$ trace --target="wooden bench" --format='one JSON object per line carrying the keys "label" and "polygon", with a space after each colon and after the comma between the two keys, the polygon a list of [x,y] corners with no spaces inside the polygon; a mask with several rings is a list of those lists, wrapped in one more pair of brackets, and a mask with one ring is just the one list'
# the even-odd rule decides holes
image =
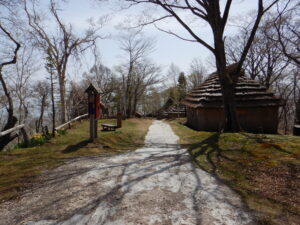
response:
{"label": "wooden bench", "polygon": [[115,131],[117,127],[117,125],[107,124],[101,124],[103,129],[103,131],[107,131],[111,130]]}

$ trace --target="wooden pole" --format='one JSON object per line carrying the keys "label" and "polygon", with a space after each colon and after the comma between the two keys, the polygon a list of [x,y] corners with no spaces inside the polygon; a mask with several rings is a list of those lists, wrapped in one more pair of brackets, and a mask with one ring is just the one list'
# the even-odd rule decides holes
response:
{"label": "wooden pole", "polygon": [[120,128],[122,127],[122,114],[123,113],[119,112],[117,114],[117,127]]}
{"label": "wooden pole", "polygon": [[94,142],[98,137],[98,125],[97,118],[96,120],[94,115],[90,115],[90,140]]}
{"label": "wooden pole", "polygon": [[93,141],[94,142],[97,137],[97,131],[96,124],[96,120],[93,114],[91,114],[90,117],[90,137],[91,141]]}

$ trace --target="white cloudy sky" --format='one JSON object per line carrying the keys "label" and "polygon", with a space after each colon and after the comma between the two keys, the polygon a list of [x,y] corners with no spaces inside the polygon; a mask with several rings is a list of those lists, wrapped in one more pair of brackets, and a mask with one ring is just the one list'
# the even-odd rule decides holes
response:
{"label": "white cloudy sky", "polygon": [[[84,30],[87,25],[87,19],[92,17],[96,20],[103,15],[109,15],[110,19],[102,30],[103,34],[111,34],[111,38],[104,40],[100,40],[98,44],[100,49],[103,63],[111,68],[120,61],[121,52],[118,45],[117,36],[119,31],[115,28],[120,22],[125,20],[127,16],[140,14],[142,8],[135,8],[128,10],[120,11],[116,11],[117,6],[113,4],[114,0],[109,0],[102,3],[98,4],[96,0],[69,0],[68,4],[64,7],[64,11],[60,13],[63,16],[64,20],[72,23],[75,29],[80,30]],[[152,37],[156,40],[156,49],[151,56],[153,60],[163,67],[165,72],[171,63],[178,65],[183,72],[188,72],[190,63],[193,58],[201,58],[203,63],[206,64],[207,60],[211,60],[211,58],[208,51],[198,43],[186,42],[168,34],[162,33],[152,26],[148,26],[144,31],[145,35]],[[229,23],[233,25],[239,25],[240,21],[249,12],[255,10],[258,2],[254,0],[235,0],[232,7],[231,19]],[[170,21],[166,24],[160,25],[166,28],[172,28],[173,32],[175,30],[181,35],[189,37],[175,21]],[[199,31],[208,42],[212,42],[210,36],[210,31],[208,27],[199,24]],[[227,33],[229,35],[233,35],[235,30],[234,26],[229,26]],[[85,62],[89,63],[90,59],[87,57]]]}

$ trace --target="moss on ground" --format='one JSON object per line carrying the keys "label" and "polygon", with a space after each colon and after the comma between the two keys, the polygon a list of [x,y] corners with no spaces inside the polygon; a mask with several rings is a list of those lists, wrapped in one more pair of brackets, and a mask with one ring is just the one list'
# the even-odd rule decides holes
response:
{"label": "moss on ground", "polygon": [[196,131],[184,126],[184,119],[178,119],[170,122],[173,129],[180,138],[182,144],[188,148],[197,165],[204,170],[212,174],[240,194],[248,207],[253,211],[256,216],[258,224],[299,224],[300,216],[300,137],[291,136],[242,133],[221,133]]}
{"label": "moss on ground", "polygon": [[[130,119],[123,121],[123,127],[114,131],[99,131],[99,137],[94,144],[89,141],[89,125],[88,121],[74,124],[71,130],[68,130],[66,135],[61,135],[54,138],[42,145],[29,148],[22,148],[14,149],[8,152],[0,153],[0,202],[8,200],[19,196],[20,193],[26,188],[31,185],[36,175],[37,175],[44,171],[58,166],[62,164],[68,159],[83,156],[91,156],[107,154],[114,154],[123,153],[137,148],[143,145],[145,136],[152,121],[145,119]],[[99,120],[99,130],[102,123],[115,123],[115,120]]]}

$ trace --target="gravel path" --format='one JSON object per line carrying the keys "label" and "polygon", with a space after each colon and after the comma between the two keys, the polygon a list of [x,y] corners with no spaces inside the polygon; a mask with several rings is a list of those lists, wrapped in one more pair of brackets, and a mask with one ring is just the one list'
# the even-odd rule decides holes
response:
{"label": "gravel path", "polygon": [[192,224],[205,225],[219,225],[223,224],[234,225],[253,224],[250,216],[243,208],[240,198],[226,186],[217,182],[212,176],[202,170],[195,167],[191,161],[188,153],[177,144],[178,138],[173,132],[169,125],[160,121],[154,121],[146,137],[145,146],[131,153],[114,156],[83,158],[75,160],[44,175],[45,182],[41,185],[24,194],[22,198],[17,201],[7,202],[0,206],[0,225],[20,224],[33,225],[73,225],[77,224],[88,225],[102,224],[109,225],[136,225],[140,224],[167,225],[188,225]]}

